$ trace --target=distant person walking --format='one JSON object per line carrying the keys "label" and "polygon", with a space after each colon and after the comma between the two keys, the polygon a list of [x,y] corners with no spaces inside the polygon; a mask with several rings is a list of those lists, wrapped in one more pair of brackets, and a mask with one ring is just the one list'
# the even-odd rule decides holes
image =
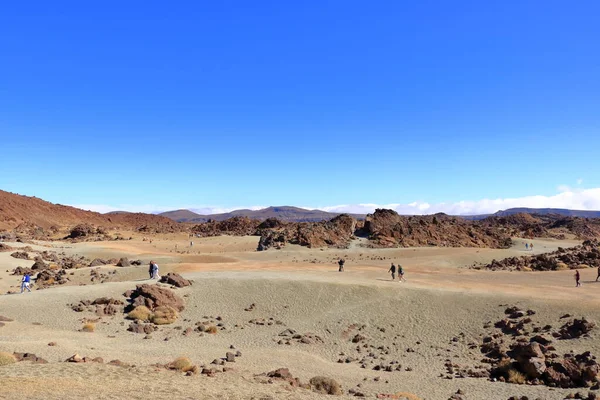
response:
{"label": "distant person walking", "polygon": [[534,246],[532,242],[530,245],[531,246],[529,246],[531,251],[533,251],[533,246]]}
{"label": "distant person walking", "polygon": [[159,270],[158,264],[157,263],[153,263],[153,273],[152,275],[153,279],[160,279]]}
{"label": "distant person walking", "polygon": [[391,273],[392,279],[393,280],[395,280],[396,268],[395,264],[393,263],[392,262],[390,269],[387,271]]}
{"label": "distant person walking", "polygon": [[343,272],[344,271],[344,267],[345,261],[344,259],[340,259],[338,262],[339,268],[339,272]]}
{"label": "distant person walking", "polygon": [[597,276],[596,280],[597,282],[599,278],[600,280],[600,265],[597,269]]}
{"label": "distant person walking", "polygon": [[525,244],[526,251],[530,250],[529,249],[529,245],[530,244],[526,243]]}
{"label": "distant person walking", "polygon": [[193,241],[190,241],[190,247],[193,247]]}
{"label": "distant person walking", "polygon": [[576,287],[580,287],[581,286],[580,279],[580,274],[578,270],[577,269],[575,275]]}
{"label": "distant person walking", "polygon": [[150,261],[149,266],[148,272],[149,274],[149,279],[151,279],[153,278],[154,270],[154,261]]}
{"label": "distant person walking", "polygon": [[406,281],[406,279],[404,277],[404,272],[403,268],[399,263],[398,266],[398,272],[399,282]]}
{"label": "distant person walking", "polygon": [[31,292],[30,287],[31,278],[29,274],[27,272],[23,277],[21,283],[21,293],[23,293],[26,288],[29,292]]}

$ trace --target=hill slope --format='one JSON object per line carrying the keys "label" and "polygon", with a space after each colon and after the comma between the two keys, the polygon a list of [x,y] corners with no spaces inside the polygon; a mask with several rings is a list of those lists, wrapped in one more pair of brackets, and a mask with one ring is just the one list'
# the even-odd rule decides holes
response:
{"label": "hill slope", "polygon": [[83,223],[110,228],[117,228],[156,231],[178,231],[183,229],[179,224],[165,217],[155,215],[139,213],[118,213],[107,215],[79,209],[74,207],[51,203],[38,198],[20,195],[0,190],[0,229],[13,229],[22,224],[33,225],[46,229],[53,227],[57,229],[61,229]]}

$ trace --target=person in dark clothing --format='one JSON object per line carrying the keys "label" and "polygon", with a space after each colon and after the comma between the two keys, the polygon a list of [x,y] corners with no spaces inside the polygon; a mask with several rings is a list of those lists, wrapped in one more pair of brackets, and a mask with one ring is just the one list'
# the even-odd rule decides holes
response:
{"label": "person in dark clothing", "polygon": [[575,277],[576,283],[576,287],[580,287],[581,286],[580,279],[580,274],[578,270],[576,270]]}
{"label": "person in dark clothing", "polygon": [[598,273],[596,280],[597,282],[599,278],[600,280],[600,265],[597,269],[597,275]]}
{"label": "person in dark clothing", "polygon": [[404,278],[404,272],[403,268],[399,263],[398,268],[398,274],[399,280],[400,282],[405,281],[407,281]]}
{"label": "person in dark clothing", "polygon": [[149,275],[149,279],[151,279],[153,278],[154,270],[154,261],[150,261],[149,266],[149,271],[148,269]]}
{"label": "person in dark clothing", "polygon": [[345,260],[341,259],[338,262],[339,268],[339,272],[343,272],[344,270],[344,268]]}
{"label": "person in dark clothing", "polygon": [[389,268],[388,272],[391,272],[392,280],[395,280],[396,267],[394,263],[392,263],[390,269]]}

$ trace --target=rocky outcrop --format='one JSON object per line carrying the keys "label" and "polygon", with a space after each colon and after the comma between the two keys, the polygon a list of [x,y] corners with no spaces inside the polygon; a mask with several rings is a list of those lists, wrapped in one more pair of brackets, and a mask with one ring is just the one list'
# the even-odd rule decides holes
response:
{"label": "rocky outcrop", "polygon": [[[494,324],[501,332],[491,332],[483,338],[480,347],[481,353],[485,355],[484,363],[491,365],[485,374],[469,375],[475,377],[490,377],[494,380],[498,380],[511,383],[522,384],[544,385],[564,388],[589,387],[600,383],[600,366],[588,351],[581,354],[568,353],[561,357],[556,353],[551,340],[544,336],[548,334],[560,338],[571,338],[583,336],[595,326],[585,319],[568,321],[558,332],[551,332],[552,327],[548,325],[543,327],[534,326],[531,316],[536,313],[530,310],[526,312],[516,307],[508,307],[505,312],[508,317]],[[528,337],[530,331],[536,334]]]}
{"label": "rocky outcrop", "polygon": [[38,273],[38,275],[34,278],[36,285],[42,288],[58,284],[63,284],[67,283],[69,279],[66,275],[66,270],[63,269],[56,271],[46,269]]}
{"label": "rocky outcrop", "polygon": [[247,217],[234,217],[223,221],[217,221],[211,220],[207,222],[195,225],[192,229],[192,233],[201,237],[210,237],[223,235],[236,236],[246,236],[255,235],[257,229],[261,222]]}
{"label": "rocky outcrop", "polygon": [[325,222],[276,224],[273,220],[261,225],[258,232],[261,236],[257,250],[261,251],[266,250],[272,247],[280,248],[288,244],[295,244],[311,248],[326,247],[346,248],[349,244],[354,235],[357,225],[356,219],[344,214]]}
{"label": "rocky outcrop", "polygon": [[560,248],[556,251],[537,255],[516,257],[511,257],[501,260],[494,260],[490,263],[485,265],[476,264],[471,267],[477,269],[502,270],[531,271],[547,271],[584,268],[593,267],[595,268],[600,267],[600,243],[596,240],[587,240],[581,245],[569,248]]}
{"label": "rocky outcrop", "polygon": [[443,247],[474,247],[507,248],[512,244],[510,236],[497,229],[486,228],[476,221],[468,221],[458,217],[451,217],[444,214],[439,214],[428,216],[402,216],[392,210],[378,209],[374,213],[367,215],[362,233],[368,237],[375,245],[382,247],[438,246]]}
{"label": "rocky outcrop", "polygon": [[589,321],[584,317],[580,319],[575,319],[571,320],[564,324],[558,332],[552,336],[562,339],[574,339],[578,338],[582,336],[589,336],[589,333],[595,328],[595,323]]}

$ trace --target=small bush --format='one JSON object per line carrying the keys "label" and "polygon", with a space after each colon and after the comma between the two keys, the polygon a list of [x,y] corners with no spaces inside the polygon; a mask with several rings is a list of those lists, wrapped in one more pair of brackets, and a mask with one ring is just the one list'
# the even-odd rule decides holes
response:
{"label": "small bush", "polygon": [[556,270],[565,270],[569,269],[569,267],[566,263],[562,262],[557,262],[556,265]]}
{"label": "small bush", "polygon": [[517,384],[524,384],[526,381],[525,375],[513,368],[512,368],[508,370],[508,380],[506,380],[510,383]]}
{"label": "small bush", "polygon": [[194,369],[194,367],[195,367],[190,359],[186,357],[179,357],[173,361],[166,366],[170,369],[171,369],[183,372],[186,372]]}
{"label": "small bush", "polygon": [[310,379],[310,384],[313,391],[324,394],[335,395],[339,395],[343,394],[342,389],[339,383],[331,378],[321,376],[317,376]]}
{"label": "small bush", "polygon": [[12,364],[16,362],[16,358],[11,354],[6,352],[0,352],[0,366],[2,366]]}
{"label": "small bush", "polygon": [[169,306],[159,306],[154,310],[154,314],[151,317],[151,322],[157,325],[161,325],[172,324],[177,320],[178,316],[178,312],[173,308]]}
{"label": "small bush", "polygon": [[137,306],[137,307],[127,314],[127,318],[130,319],[134,320],[149,321],[152,317],[152,312],[145,306]]}
{"label": "small bush", "polygon": [[205,332],[212,334],[216,334],[218,332],[218,328],[216,326],[212,325],[207,327],[206,326]]}
{"label": "small bush", "polygon": [[94,332],[95,330],[95,324],[93,323],[87,323],[83,325],[82,330],[82,331],[87,332]]}

